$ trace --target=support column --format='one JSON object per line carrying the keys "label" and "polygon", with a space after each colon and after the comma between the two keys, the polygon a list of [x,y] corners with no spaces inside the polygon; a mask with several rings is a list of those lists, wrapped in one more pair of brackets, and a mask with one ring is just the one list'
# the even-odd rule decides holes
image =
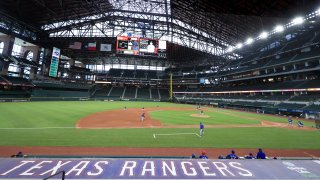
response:
{"label": "support column", "polygon": [[[34,54],[33,55],[32,61],[36,62],[38,64],[41,51],[40,53],[39,48],[38,46],[23,46],[24,50],[24,53],[28,52],[26,51],[30,51]],[[29,79],[34,79],[38,69],[37,67],[31,67],[30,70]]]}
{"label": "support column", "polygon": [[[71,66],[75,66],[75,60],[74,59],[70,59],[69,62],[70,68],[71,70]],[[74,79],[75,79],[75,74],[72,72],[71,71],[69,75],[68,73],[69,78]]]}
{"label": "support column", "polygon": [[44,57],[41,70],[42,71],[41,75],[44,76],[48,76],[49,72],[50,63],[51,63],[52,50],[48,49],[44,49]]}
{"label": "support column", "polygon": [[305,62],[305,67],[308,67],[309,66],[309,62]]}
{"label": "support column", "polygon": [[[12,51],[15,39],[13,36],[7,35],[1,35],[0,37],[0,41],[4,43],[3,51],[2,54],[7,56],[11,56]],[[6,75],[8,74],[8,70],[10,62],[9,61],[7,62],[0,62],[0,74],[2,75]]]}

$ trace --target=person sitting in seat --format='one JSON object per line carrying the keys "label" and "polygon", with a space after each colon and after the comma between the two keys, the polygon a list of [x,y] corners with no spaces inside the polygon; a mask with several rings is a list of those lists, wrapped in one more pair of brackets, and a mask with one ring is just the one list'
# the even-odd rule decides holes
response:
{"label": "person sitting in seat", "polygon": [[266,159],[266,154],[261,150],[263,149],[259,148],[258,151],[256,158],[259,159]]}
{"label": "person sitting in seat", "polygon": [[246,154],[245,159],[255,159],[255,158],[252,153],[249,153],[249,155],[247,155]]}
{"label": "person sitting in seat", "polygon": [[18,157],[19,158],[20,157],[24,157],[23,153],[20,151],[16,154],[15,155],[11,155],[11,157]]}
{"label": "person sitting in seat", "polygon": [[192,154],[191,157],[192,159],[196,159],[196,155],[194,154]]}
{"label": "person sitting in seat", "polygon": [[236,155],[234,150],[232,150],[230,155],[229,153],[226,157],[226,159],[236,159],[240,158]]}
{"label": "person sitting in seat", "polygon": [[201,156],[200,154],[199,159],[208,159],[208,156],[206,156],[206,152],[204,151],[202,151]]}

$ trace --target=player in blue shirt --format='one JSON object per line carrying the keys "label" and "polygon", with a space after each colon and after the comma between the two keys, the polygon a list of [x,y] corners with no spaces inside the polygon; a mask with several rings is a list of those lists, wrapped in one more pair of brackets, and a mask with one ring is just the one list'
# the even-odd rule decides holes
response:
{"label": "player in blue shirt", "polygon": [[202,151],[201,156],[200,154],[199,159],[208,159],[208,156],[206,156],[206,152],[204,151]]}
{"label": "player in blue shirt", "polygon": [[226,158],[227,159],[238,159],[238,156],[236,155],[234,149],[233,151],[232,149],[231,154],[227,155]]}
{"label": "player in blue shirt", "polygon": [[255,158],[252,153],[249,153],[249,155],[247,155],[246,154],[245,159],[255,159]]}
{"label": "player in blue shirt", "polygon": [[201,121],[200,123],[200,136],[201,138],[204,134],[204,125]]}
{"label": "player in blue shirt", "polygon": [[288,119],[288,124],[289,126],[293,126],[293,121],[291,116],[289,116]]}
{"label": "player in blue shirt", "polygon": [[259,148],[258,151],[256,158],[259,159],[266,159],[266,155],[265,154],[262,150],[263,149]]}
{"label": "player in blue shirt", "polygon": [[304,126],[303,122],[299,120],[298,123],[298,127],[303,127]]}

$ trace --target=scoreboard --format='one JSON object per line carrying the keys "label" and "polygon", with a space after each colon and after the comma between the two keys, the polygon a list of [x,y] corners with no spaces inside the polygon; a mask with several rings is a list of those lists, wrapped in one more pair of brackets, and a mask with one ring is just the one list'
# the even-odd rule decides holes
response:
{"label": "scoreboard", "polygon": [[50,68],[49,72],[49,76],[53,77],[57,77],[57,73],[59,64],[60,53],[60,49],[59,48],[53,47],[53,50],[51,60]]}
{"label": "scoreboard", "polygon": [[138,56],[149,56],[153,57],[166,58],[166,41],[148,38],[143,38],[124,36],[118,36],[117,39],[116,46],[116,50],[117,54],[137,55]]}

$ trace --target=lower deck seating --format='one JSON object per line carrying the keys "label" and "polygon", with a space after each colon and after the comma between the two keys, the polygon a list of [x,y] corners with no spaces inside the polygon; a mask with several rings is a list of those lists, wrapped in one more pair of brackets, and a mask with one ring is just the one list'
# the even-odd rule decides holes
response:
{"label": "lower deck seating", "polygon": [[313,111],[320,111],[320,104],[313,104],[304,108],[302,109]]}
{"label": "lower deck seating", "polygon": [[113,87],[111,90],[110,94],[109,95],[109,96],[116,97],[122,97],[124,89],[124,87]]}
{"label": "lower deck seating", "polygon": [[158,89],[156,89],[152,88],[151,91],[152,100],[153,99],[160,99],[159,96],[159,94]]}
{"label": "lower deck seating", "polygon": [[159,89],[160,94],[161,98],[161,100],[168,100],[170,96],[169,97],[169,93],[168,89]]}
{"label": "lower deck seating", "polygon": [[17,99],[26,98],[30,98],[30,94],[26,91],[0,91],[0,99]]}
{"label": "lower deck seating", "polygon": [[136,98],[136,89],[138,88],[134,87],[126,87],[124,97],[123,98],[131,99]]}
{"label": "lower deck seating", "polygon": [[95,92],[93,96],[91,97],[96,98],[103,98],[108,97],[108,94],[111,88],[111,86],[107,86],[109,87],[101,87],[97,90]]}
{"label": "lower deck seating", "polygon": [[146,99],[150,99],[150,89],[147,87],[143,87],[145,88],[138,88],[137,98]]}
{"label": "lower deck seating", "polygon": [[68,97],[83,98],[87,98],[89,97],[89,93],[86,91],[68,91],[50,90],[33,90],[31,97],[50,97]]}

